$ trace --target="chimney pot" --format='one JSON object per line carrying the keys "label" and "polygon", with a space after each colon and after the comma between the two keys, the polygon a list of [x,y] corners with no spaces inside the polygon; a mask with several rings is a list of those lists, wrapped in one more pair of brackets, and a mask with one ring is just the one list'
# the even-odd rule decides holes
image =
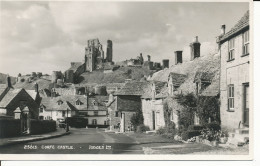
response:
{"label": "chimney pot", "polygon": [[6,79],[8,80],[6,80],[7,82],[6,81],[7,87],[11,88],[12,87],[11,80],[10,76],[8,74]]}
{"label": "chimney pot", "polygon": [[224,35],[225,34],[225,30],[226,26],[224,23],[222,26],[221,24],[221,35]]}

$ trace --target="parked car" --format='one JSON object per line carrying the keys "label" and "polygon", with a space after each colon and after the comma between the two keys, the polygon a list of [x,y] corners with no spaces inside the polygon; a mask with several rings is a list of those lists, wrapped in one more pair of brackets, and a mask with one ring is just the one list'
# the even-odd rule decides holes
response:
{"label": "parked car", "polygon": [[59,118],[58,120],[57,118],[59,128],[65,128],[66,126],[65,119],[61,118]]}

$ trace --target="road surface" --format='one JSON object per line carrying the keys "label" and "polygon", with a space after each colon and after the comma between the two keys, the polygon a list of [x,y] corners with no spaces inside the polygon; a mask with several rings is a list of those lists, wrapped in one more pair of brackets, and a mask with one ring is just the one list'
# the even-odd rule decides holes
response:
{"label": "road surface", "polygon": [[143,154],[142,147],[133,139],[123,134],[107,133],[104,132],[104,129],[94,129],[92,128],[88,129],[82,128],[78,129],[74,128],[70,128],[71,134],[66,136],[38,141],[13,145],[8,146],[0,148],[0,153],[5,154]]}

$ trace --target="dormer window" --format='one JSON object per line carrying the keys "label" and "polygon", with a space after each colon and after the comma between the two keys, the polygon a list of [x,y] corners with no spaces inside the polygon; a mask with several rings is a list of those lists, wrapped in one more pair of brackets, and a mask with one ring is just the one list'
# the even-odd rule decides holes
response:
{"label": "dormer window", "polygon": [[60,99],[57,103],[59,104],[57,105],[62,105],[63,103],[62,99],[61,101]]}
{"label": "dormer window", "polygon": [[93,102],[92,102],[95,107],[97,104],[97,103],[94,99]]}
{"label": "dormer window", "polygon": [[211,83],[209,82],[196,82],[196,94],[198,95],[199,94],[208,87]]}
{"label": "dormer window", "polygon": [[81,101],[80,100],[76,100],[76,105],[81,105]]}

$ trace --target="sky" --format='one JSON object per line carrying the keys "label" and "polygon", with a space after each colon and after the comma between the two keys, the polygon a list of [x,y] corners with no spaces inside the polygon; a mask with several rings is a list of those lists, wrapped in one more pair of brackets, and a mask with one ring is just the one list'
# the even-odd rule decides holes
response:
{"label": "sky", "polygon": [[230,30],[244,14],[249,8],[249,4],[245,2],[241,3],[235,2],[141,2],[114,2],[68,1],[64,2],[52,1],[0,1],[0,73],[16,76],[20,73],[23,75],[33,72],[41,72],[49,74],[55,70],[64,71],[70,67],[70,62],[83,62],[85,48],[88,40],[94,38],[98,38],[103,46],[103,49],[106,53],[106,41],[109,39],[113,41],[113,61],[117,62],[136,57],[141,53],[143,54],[145,61],[150,54],[152,61],[160,62],[164,59],[170,59],[170,64],[174,64],[174,51],[183,50],[184,61],[189,58],[189,45],[195,36],[198,36],[201,46],[201,55],[203,56],[216,52],[216,38],[220,33],[220,28],[222,24],[226,24],[226,31]]}

